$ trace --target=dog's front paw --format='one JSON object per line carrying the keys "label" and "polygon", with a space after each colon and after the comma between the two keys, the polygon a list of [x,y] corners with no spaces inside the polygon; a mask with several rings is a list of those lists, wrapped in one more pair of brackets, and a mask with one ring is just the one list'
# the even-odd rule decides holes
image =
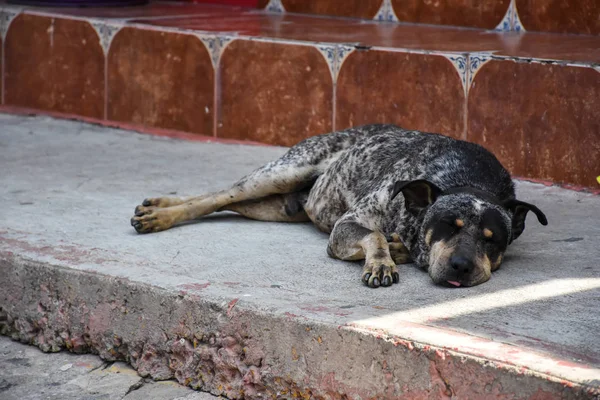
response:
{"label": "dog's front paw", "polygon": [[399,282],[399,273],[395,263],[391,258],[386,259],[374,258],[366,260],[362,275],[362,281],[368,286],[372,288],[376,288],[380,286],[386,287]]}

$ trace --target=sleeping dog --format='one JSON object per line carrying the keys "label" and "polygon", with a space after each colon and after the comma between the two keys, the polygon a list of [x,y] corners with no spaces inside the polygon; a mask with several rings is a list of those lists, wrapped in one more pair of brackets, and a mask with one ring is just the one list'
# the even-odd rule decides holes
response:
{"label": "sleeping dog", "polygon": [[394,125],[369,125],[309,138],[292,147],[286,154],[251,173],[226,190],[190,198],[148,198],[136,210],[130,224],[140,233],[163,231],[178,223],[194,219],[218,211],[228,210],[256,220],[290,222],[311,221],[321,230],[330,234],[327,252],[332,257],[344,260],[365,260],[361,281],[371,288],[390,286],[400,281],[397,264],[412,262],[425,269],[435,283],[452,287],[477,285],[487,281],[493,271],[499,268],[508,245],[523,233],[527,213],[532,210],[541,224],[547,225],[547,217],[535,206],[516,199],[514,185],[508,172],[492,154],[479,145],[436,134],[405,130]]}

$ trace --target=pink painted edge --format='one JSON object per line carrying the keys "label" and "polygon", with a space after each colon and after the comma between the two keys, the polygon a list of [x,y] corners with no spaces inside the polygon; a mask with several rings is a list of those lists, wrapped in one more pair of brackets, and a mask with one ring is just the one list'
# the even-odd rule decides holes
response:
{"label": "pink painted edge", "polygon": [[[251,141],[221,138],[214,136],[210,136],[169,129],[150,127],[145,125],[121,122],[80,116],[75,114],[48,111],[16,106],[0,105],[0,112],[19,115],[46,115],[54,118],[76,120],[88,123],[109,127],[135,131],[139,133],[172,138],[174,139],[212,143],[235,144],[271,147],[275,145]],[[600,195],[600,189],[565,183],[561,183],[540,179],[515,176],[513,178],[518,180],[530,182],[547,186],[556,186],[564,189],[596,195]]]}
{"label": "pink painted edge", "polygon": [[[373,327],[357,322],[345,324],[345,328],[374,335],[379,339],[388,340],[396,346],[400,345],[410,350],[417,348],[428,353],[432,352],[437,357],[443,360],[447,357],[458,358],[465,357],[474,357],[496,365],[499,369],[513,369],[520,375],[535,373],[550,381],[558,382],[567,387],[578,385],[585,387],[589,394],[600,394],[600,388],[586,385],[586,379],[597,379],[599,370],[593,366],[561,359],[532,350],[505,343],[450,330],[407,321],[396,321],[395,326],[391,329]],[[430,337],[438,337],[440,341],[432,341]]]}
{"label": "pink painted edge", "polygon": [[30,108],[0,105],[0,112],[10,114],[32,116],[42,115],[60,119],[74,120],[107,127],[134,131],[138,133],[171,138],[175,139],[200,142],[230,144],[235,144],[257,146],[263,146],[274,147],[271,145],[258,142],[232,139],[220,138],[201,134],[197,134],[176,130],[152,127],[145,125],[113,121],[89,117],[85,117],[74,114],[34,109]]}

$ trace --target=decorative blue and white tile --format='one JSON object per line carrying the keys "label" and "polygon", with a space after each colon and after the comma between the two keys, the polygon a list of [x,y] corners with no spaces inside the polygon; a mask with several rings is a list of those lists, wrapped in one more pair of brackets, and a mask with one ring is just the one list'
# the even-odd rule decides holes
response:
{"label": "decorative blue and white tile", "polygon": [[332,44],[317,44],[315,46],[323,56],[328,64],[333,81],[335,82],[336,76],[336,60],[337,46]]}
{"label": "decorative blue and white tile", "polygon": [[471,86],[476,74],[481,67],[492,59],[490,54],[486,53],[473,53],[468,56],[467,82],[467,92]]}
{"label": "decorative blue and white tile", "polygon": [[204,35],[200,34],[196,36],[202,43],[210,55],[210,59],[214,67],[216,67],[219,60],[219,54],[215,50],[217,46],[216,42],[217,38],[214,36]]}
{"label": "decorative blue and white tile", "polygon": [[518,14],[518,10],[515,1],[517,0],[512,0],[513,8],[513,9],[512,30],[518,32],[524,32],[526,31],[520,19]]}
{"label": "decorative blue and white tile", "polygon": [[266,7],[265,8],[266,11],[273,12],[281,13],[285,12],[285,9],[281,2],[281,0],[270,0]]}
{"label": "decorative blue and white tile", "polygon": [[215,51],[213,59],[214,64],[215,62],[215,67],[219,65],[220,58],[223,52],[229,43],[235,39],[235,37],[233,36],[217,36],[215,42]]}
{"label": "decorative blue and white tile", "polygon": [[211,57],[214,69],[218,67],[222,53],[229,43],[237,37],[234,36],[214,35],[202,33],[198,34],[195,34],[204,44]]}
{"label": "decorative blue and white tile", "polygon": [[500,23],[496,26],[495,30],[502,31],[508,31],[512,30],[513,23],[514,7],[514,0],[511,0],[511,1],[507,10],[503,18]]}
{"label": "decorative blue and white tile", "polygon": [[108,21],[90,20],[89,22],[94,29],[97,33],[99,37],[101,46],[102,46],[105,55],[108,55],[111,43],[113,39],[121,28],[124,26],[124,22],[110,21],[109,23]]}
{"label": "decorative blue and white tile", "polygon": [[374,20],[382,21],[397,22],[399,21],[394,11],[390,0],[384,0],[377,14],[375,15]]}
{"label": "decorative blue and white tile", "polygon": [[11,23],[14,19],[19,13],[18,11],[10,9],[3,9],[0,13],[0,29],[2,40],[5,41],[7,32]]}
{"label": "decorative blue and white tile", "polygon": [[213,35],[199,34],[194,35],[203,43],[211,58],[212,64],[216,69],[219,59],[219,52],[215,49],[217,49],[217,37]]}
{"label": "decorative blue and white tile", "polygon": [[355,47],[351,46],[343,45],[336,45],[336,54],[334,68],[335,73],[334,76],[335,82],[337,79],[337,77],[341,69],[344,62],[349,55],[354,51],[355,51]]}
{"label": "decorative blue and white tile", "polygon": [[467,91],[467,81],[468,71],[467,73],[468,65],[468,59],[467,55],[463,54],[445,54],[444,56],[453,64],[458,73],[462,83],[465,94]]}
{"label": "decorative blue and white tile", "polygon": [[350,53],[356,49],[352,46],[346,45],[322,44],[314,46],[319,50],[326,60],[328,64],[333,81],[335,83],[340,70],[343,63]]}

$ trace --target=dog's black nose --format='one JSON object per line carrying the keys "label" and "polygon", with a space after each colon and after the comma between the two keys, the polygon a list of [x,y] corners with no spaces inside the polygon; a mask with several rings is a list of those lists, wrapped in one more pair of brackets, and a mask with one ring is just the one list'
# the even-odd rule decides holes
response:
{"label": "dog's black nose", "polygon": [[468,274],[472,272],[474,268],[473,262],[465,257],[461,256],[452,256],[450,260],[450,264],[454,270],[455,270],[460,274]]}

